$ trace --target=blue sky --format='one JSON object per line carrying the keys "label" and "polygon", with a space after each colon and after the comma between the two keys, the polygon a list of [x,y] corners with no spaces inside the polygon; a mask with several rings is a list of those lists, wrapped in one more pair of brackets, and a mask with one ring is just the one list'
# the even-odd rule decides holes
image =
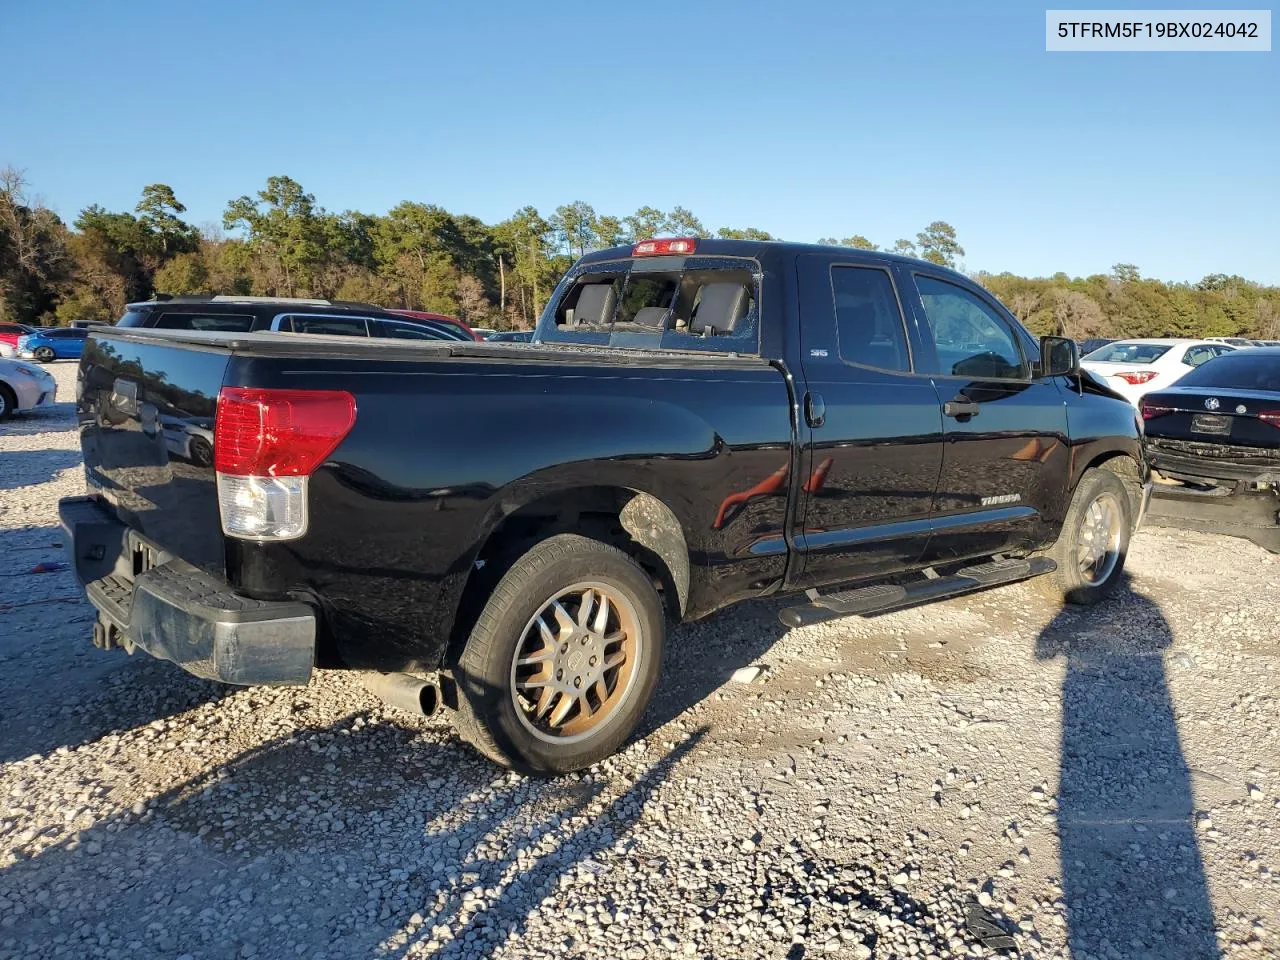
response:
{"label": "blue sky", "polygon": [[529,203],[546,213],[578,198],[621,217],[641,205],[690,207],[708,226],[755,226],[796,241],[861,233],[884,245],[942,218],[956,226],[969,270],[1088,274],[1132,261],[1148,276],[1187,281],[1218,271],[1280,284],[1280,54],[1051,54],[1044,51],[1044,6],[1029,4],[778,2],[491,3],[143,2],[13,4],[0,14],[5,43],[7,101],[0,133],[0,162],[24,168],[35,191],[68,220],[89,203],[131,210],[144,184],[170,183],[194,222],[218,221],[228,199],[258,190],[271,174],[290,174],[329,209],[380,212],[407,198],[496,221]]}

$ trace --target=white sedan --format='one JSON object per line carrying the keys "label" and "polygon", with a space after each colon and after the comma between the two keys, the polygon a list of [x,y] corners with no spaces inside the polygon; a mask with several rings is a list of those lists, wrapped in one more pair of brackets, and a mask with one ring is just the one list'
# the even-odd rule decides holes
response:
{"label": "white sedan", "polygon": [[1191,339],[1133,339],[1112,342],[1086,355],[1082,360],[1082,366],[1136,406],[1146,393],[1168,387],[1201,364],[1223,354],[1233,352],[1235,348],[1225,343]]}
{"label": "white sedan", "polygon": [[18,360],[0,358],[0,421],[6,420],[16,412],[52,406],[56,401],[56,384],[53,377],[46,371],[34,365]]}

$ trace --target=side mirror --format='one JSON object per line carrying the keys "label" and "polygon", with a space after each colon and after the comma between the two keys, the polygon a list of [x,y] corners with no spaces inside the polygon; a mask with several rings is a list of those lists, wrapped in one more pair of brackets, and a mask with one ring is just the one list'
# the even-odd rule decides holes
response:
{"label": "side mirror", "polygon": [[1050,336],[1040,337],[1040,375],[1044,377],[1073,376],[1080,372],[1080,359],[1077,344],[1069,338]]}

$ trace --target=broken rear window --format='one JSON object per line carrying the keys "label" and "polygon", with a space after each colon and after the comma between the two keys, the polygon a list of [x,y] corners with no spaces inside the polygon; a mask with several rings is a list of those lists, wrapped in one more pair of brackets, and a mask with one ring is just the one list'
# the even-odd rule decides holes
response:
{"label": "broken rear window", "polygon": [[595,343],[613,346],[703,350],[753,354],[758,352],[759,278],[754,262],[728,258],[689,258],[608,262],[590,265],[563,280],[552,302],[554,323],[545,325],[541,336],[544,341]]}

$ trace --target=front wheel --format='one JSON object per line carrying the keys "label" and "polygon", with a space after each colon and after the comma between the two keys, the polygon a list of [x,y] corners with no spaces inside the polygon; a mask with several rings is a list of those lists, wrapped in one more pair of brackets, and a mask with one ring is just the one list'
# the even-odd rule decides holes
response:
{"label": "front wheel", "polygon": [[538,543],[511,566],[490,596],[452,673],[458,689],[457,729],[461,736],[494,761],[527,773],[550,774],[581,770],[613,754],[633,732],[651,697],[661,666],[665,629],[661,602],[649,576],[629,555],[603,542],[565,533]]}
{"label": "front wheel", "polygon": [[35,349],[33,355],[36,360],[43,363],[47,363],[52,362],[55,358],[55,353],[52,348],[43,346]]}
{"label": "front wheel", "polygon": [[18,403],[15,393],[4,383],[0,383],[0,422],[9,419],[17,409]]}
{"label": "front wheel", "polygon": [[1123,483],[1117,475],[1105,469],[1093,469],[1085,472],[1078,484],[1057,542],[1047,555],[1057,563],[1057,570],[1034,581],[1050,599],[1091,606],[1113,593],[1121,580],[1132,528],[1131,502]]}

